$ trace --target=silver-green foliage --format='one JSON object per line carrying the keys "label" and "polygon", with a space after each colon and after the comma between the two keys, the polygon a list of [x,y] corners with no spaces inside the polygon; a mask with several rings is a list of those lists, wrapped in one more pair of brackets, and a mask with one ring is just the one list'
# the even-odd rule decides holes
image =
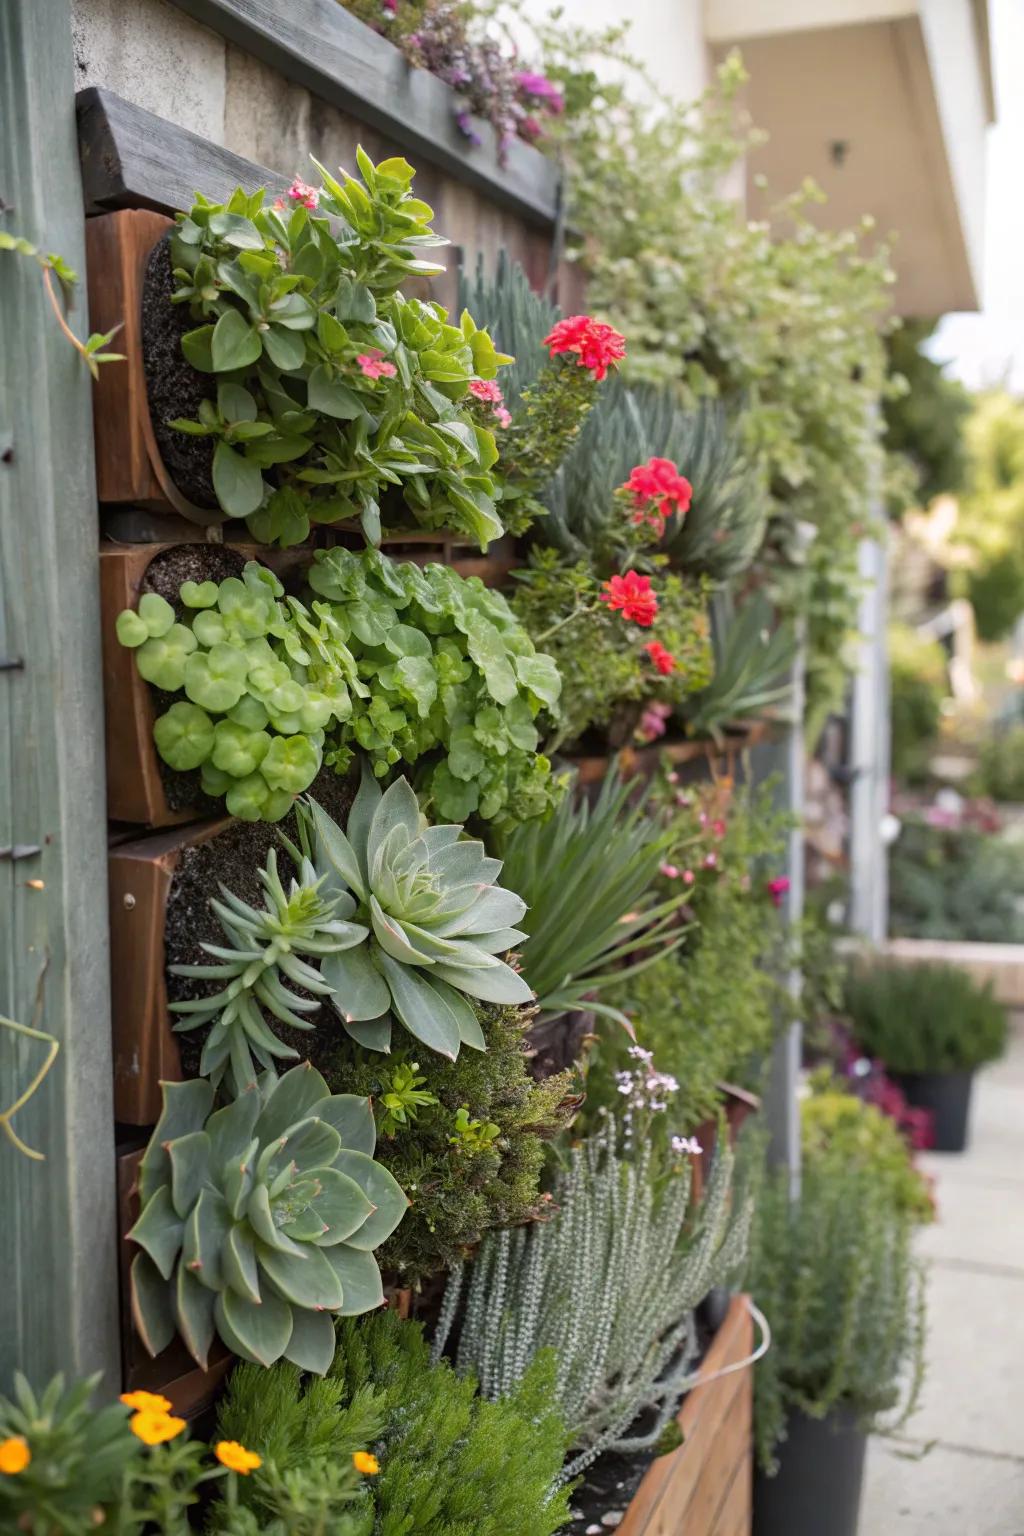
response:
{"label": "silver-green foliage", "polygon": [[496,884],[502,863],[485,855],[483,843],[463,838],[461,825],[422,826],[417,797],[404,777],[383,792],[366,765],[344,832],[316,802],[310,801],[307,818],[315,837],[317,871],[327,876],[326,890],[347,899],[345,915],[354,917],[355,942],[324,957],[320,973],[332,993],[332,1002],[348,1033],[367,1049],[389,1050],[393,1015],[421,1042],[454,1061],[463,1043],[482,1050],[487,1047],[470,997],[500,1004],[531,1002],[533,994],[524,980],[497,956],[514,948],[527,936],[515,926],[526,910],[523,900]]}
{"label": "silver-green foliage", "polygon": [[139,1334],[151,1354],[159,1354],[179,1332],[193,1358],[205,1369],[215,1334],[239,1357],[266,1366],[281,1358],[322,1375],[334,1357],[333,1315],[356,1315],[383,1304],[382,1280],[372,1251],[392,1235],[409,1203],[391,1174],[374,1160],[375,1126],[368,1098],[332,1094],[322,1076],[306,1062],[276,1080],[267,1073],[253,1089],[213,1113],[214,1090],[204,1078],[163,1085],[164,1109],[141,1162],[138,1177],[141,1213],[129,1235],[140,1248],[131,1267],[132,1314]]}
{"label": "silver-green foliage", "polygon": [[[262,911],[251,907],[221,885],[223,900],[209,903],[223,929],[227,945],[202,944],[202,948],[218,963],[207,965],[172,965],[172,975],[225,983],[213,996],[171,1004],[171,1011],[185,1015],[175,1029],[187,1032],[210,1023],[198,1070],[217,1086],[225,1075],[236,1094],[251,1088],[257,1079],[253,1058],[264,1068],[272,1068],[276,1059],[298,1059],[298,1052],[275,1037],[263,1010],[290,1027],[307,1031],[314,1027],[308,1016],[317,1012],[332,988],[302,956],[321,959],[363,938],[363,930],[344,920],[356,907],[346,893],[323,894],[324,876],[318,877],[309,860],[300,857],[298,877],[285,888],[278,873],[276,850],[270,849],[265,869],[258,872],[267,897]],[[285,987],[283,977],[314,996],[298,996]]]}
{"label": "silver-green foliage", "polygon": [[[606,1449],[637,1450],[653,1445],[676,1410],[692,1370],[696,1343],[692,1311],[714,1285],[728,1278],[744,1260],[751,1216],[747,1202],[733,1213],[730,1198],[734,1157],[726,1144],[718,1151],[695,1223],[688,1228],[690,1184],[688,1171],[660,1171],[648,1142],[634,1159],[617,1153],[617,1128],[613,1122],[573,1150],[570,1164],[553,1191],[558,1214],[549,1222],[487,1236],[472,1266],[456,1360],[458,1371],[474,1373],[484,1394],[494,1400],[511,1393],[541,1349],[554,1348],[558,1360],[556,1402],[575,1454],[564,1471],[563,1481],[575,1475]],[[464,1289],[461,1268],[449,1282],[435,1345],[439,1356]],[[631,1433],[639,1414],[646,1413],[641,1430]]]}
{"label": "silver-green foliage", "polygon": [[781,621],[768,598],[760,590],[738,604],[727,589],[715,595],[711,608],[715,671],[710,685],[687,699],[684,711],[688,728],[692,735],[717,739],[731,722],[771,711],[785,714],[792,706],[791,668],[797,651],[796,632],[791,622]]}

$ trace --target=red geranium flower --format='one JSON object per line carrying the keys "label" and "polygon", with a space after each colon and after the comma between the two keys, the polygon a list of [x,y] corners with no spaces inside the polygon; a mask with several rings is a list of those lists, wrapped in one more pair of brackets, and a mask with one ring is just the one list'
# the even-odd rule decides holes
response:
{"label": "red geranium flower", "polygon": [[780,876],[767,882],[766,887],[774,906],[778,909],[782,907],[785,894],[790,890],[790,879],[785,876]]}
{"label": "red geranium flower", "polygon": [[667,519],[674,511],[684,515],[691,505],[692,486],[686,478],[680,475],[675,464],[668,459],[652,457],[646,464],[635,466],[622,489],[632,494],[635,511],[633,520],[638,524],[648,519],[657,527],[657,519]]}
{"label": "red geranium flower", "polygon": [[650,579],[628,570],[623,576],[614,575],[604,583],[600,598],[613,611],[621,611],[623,618],[644,627],[649,627],[653,622],[658,610],[657,596],[651,589]]}
{"label": "red geranium flower", "polygon": [[572,316],[557,322],[543,342],[549,349],[551,357],[568,353],[578,353],[578,365],[589,370],[597,381],[603,381],[609,369],[625,356],[625,338],[611,326],[597,321],[588,316]]}
{"label": "red geranium flower", "polygon": [[676,659],[658,640],[653,640],[645,645],[644,649],[661,675],[669,675],[676,669],[677,663]]}

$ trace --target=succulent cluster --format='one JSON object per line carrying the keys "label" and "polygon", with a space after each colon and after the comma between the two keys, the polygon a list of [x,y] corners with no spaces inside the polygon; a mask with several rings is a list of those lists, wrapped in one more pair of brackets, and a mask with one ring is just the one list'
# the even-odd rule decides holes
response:
{"label": "succulent cluster", "polygon": [[141,1213],[129,1236],[142,1248],[131,1266],[132,1311],[138,1333],[154,1356],[179,1332],[193,1358],[205,1368],[215,1334],[239,1357],[267,1366],[282,1357],[321,1375],[329,1368],[335,1349],[333,1316],[365,1313],[383,1302],[380,1275],[372,1252],[396,1229],[409,1202],[393,1178],[373,1157],[376,1130],[368,1099],[331,1093],[322,1076],[306,1062],[275,1081],[269,1074],[252,1090],[212,1113],[215,1089],[204,1079],[164,1084],[164,1109],[142,1160],[138,1179]]}
{"label": "succulent cluster", "polygon": [[315,841],[317,870],[327,875],[326,890],[343,894],[357,939],[324,956],[320,974],[331,989],[331,1001],[349,1034],[365,1048],[389,1050],[393,1015],[421,1042],[453,1060],[463,1044],[486,1050],[486,1043],[470,997],[504,1005],[533,1001],[527,983],[499,957],[526,937],[515,925],[526,911],[523,900],[495,883],[502,863],[485,856],[483,843],[463,838],[461,825],[422,826],[417,798],[405,778],[397,780],[383,795],[373,775],[365,771],[344,832],[314,800],[307,813]]}
{"label": "succulent cluster", "polygon": [[453,326],[440,304],[405,298],[397,289],[406,278],[435,275],[443,269],[420,253],[448,242],[431,230],[432,209],[411,194],[412,168],[399,157],[374,165],[361,149],[356,151],[360,177],[337,180],[317,164],[323,186],[292,185],[290,211],[281,200],[267,208],[263,190],[249,196],[239,188],[223,206],[201,198],[179,221],[171,243],[177,303],[187,304],[197,324],[181,340],[185,357],[195,370],[216,377],[220,387],[194,420],[176,418],[170,428],[214,441],[212,479],[217,501],[226,516],[247,518],[254,537],[285,545],[303,541],[312,523],[334,523],[359,517],[368,543],[379,543],[382,525],[455,529],[483,546],[503,532],[495,507],[496,437],[461,405],[471,379],[493,379],[503,359],[467,314]]}
{"label": "succulent cluster", "polygon": [[[267,897],[262,912],[250,906],[221,885],[223,900],[210,901],[228,942],[223,946],[204,943],[202,948],[218,962],[210,965],[171,965],[170,973],[198,980],[224,981],[222,989],[201,1000],[171,1003],[171,1011],[185,1016],[175,1027],[182,1032],[210,1024],[198,1070],[216,1086],[226,1074],[236,1095],[254,1087],[257,1078],[253,1058],[264,1068],[273,1069],[275,1059],[297,1059],[298,1052],[278,1039],[267,1024],[263,1010],[290,1027],[307,1031],[314,1027],[308,1016],[317,1012],[331,989],[318,970],[299,957],[322,958],[358,940],[363,931],[337,914],[345,898],[321,893],[322,882],[307,859],[299,859],[299,879],[292,879],[286,889],[278,873],[276,849],[270,849],[266,867],[258,872]],[[287,989],[281,976],[314,996],[299,996]]]}
{"label": "succulent cluster", "polygon": [[316,595],[309,606],[285,592],[274,572],[250,561],[240,577],[181,585],[180,613],[154,592],[117,617],[117,638],[134,651],[140,676],[165,693],[185,692],[156,722],[153,736],[162,759],[176,771],[200,770],[203,790],[226,801],[228,812],[246,820],[280,821],[326,761],[343,773],[359,746],[381,776],[400,760],[419,765],[416,784],[424,800],[446,818],[463,821],[472,814],[510,824],[545,813],[556,797],[548,760],[538,753],[537,714],[557,711],[561,679],[551,658],[537,651],[501,595],[442,566],[389,561],[374,550],[354,552],[339,548],[319,553],[308,577]]}

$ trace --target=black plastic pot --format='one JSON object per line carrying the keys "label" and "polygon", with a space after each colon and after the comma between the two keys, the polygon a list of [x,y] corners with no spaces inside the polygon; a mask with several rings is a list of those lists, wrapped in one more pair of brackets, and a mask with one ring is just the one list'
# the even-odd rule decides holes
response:
{"label": "black plastic pot", "polygon": [[798,1412],[790,1415],[787,1438],[778,1449],[780,1467],[776,1477],[767,1477],[758,1469],[754,1485],[753,1536],[857,1536],[867,1437],[851,1411],[840,1406],[818,1421]]}
{"label": "black plastic pot", "polygon": [[942,1152],[963,1152],[967,1143],[969,1113],[974,1073],[972,1069],[946,1073],[894,1074],[894,1078],[913,1107],[929,1110],[933,1117],[934,1150]]}

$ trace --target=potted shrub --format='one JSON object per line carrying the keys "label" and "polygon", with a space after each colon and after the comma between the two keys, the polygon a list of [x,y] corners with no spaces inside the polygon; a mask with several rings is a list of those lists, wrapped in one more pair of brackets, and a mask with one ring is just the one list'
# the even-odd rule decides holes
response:
{"label": "potted shrub", "polygon": [[969,1111],[975,1069],[1003,1053],[1007,1031],[1007,1013],[992,995],[991,985],[980,986],[967,972],[954,966],[932,964],[909,966],[864,963],[851,970],[846,989],[846,1002],[858,1044],[868,1056],[882,1060],[913,1106],[932,1111],[935,1151],[962,1152],[967,1142]]}
{"label": "potted shrub", "polygon": [[913,1410],[921,1377],[924,1322],[922,1275],[911,1248],[914,1230],[930,1211],[925,1186],[913,1169],[898,1130],[877,1110],[848,1095],[830,1094],[805,1106],[803,1122],[804,1171],[799,1198],[791,1198],[788,1171],[769,1178],[756,1203],[749,1280],[750,1292],[771,1323],[774,1343],[755,1378],[755,1441],[760,1467],[755,1485],[754,1534],[762,1536],[856,1536],[867,1435],[882,1415],[904,1405],[899,1423]]}

